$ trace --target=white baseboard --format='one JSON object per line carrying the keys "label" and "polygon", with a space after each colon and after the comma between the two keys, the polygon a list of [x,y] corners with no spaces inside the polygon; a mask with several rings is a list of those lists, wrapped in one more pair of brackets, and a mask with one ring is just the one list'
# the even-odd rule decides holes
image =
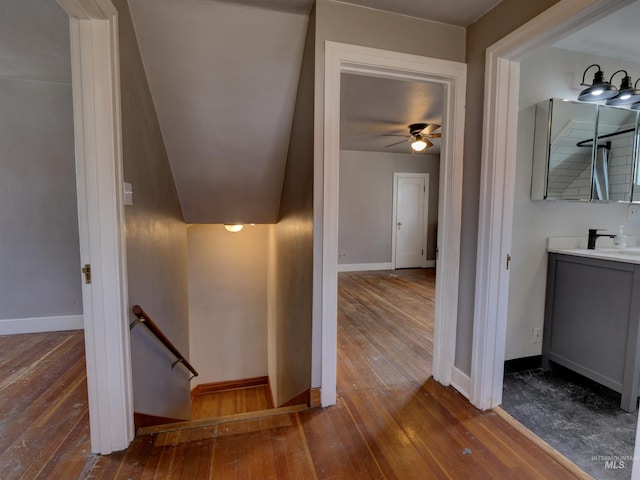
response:
{"label": "white baseboard", "polygon": [[387,262],[383,263],[377,263],[355,264],[338,264],[337,272],[349,272],[364,271],[387,270],[392,270],[392,266],[391,262]]}
{"label": "white baseboard", "polygon": [[71,316],[58,316],[0,320],[0,335],[9,335],[16,334],[35,333],[83,329],[83,315],[73,315]]}
{"label": "white baseboard", "polygon": [[451,377],[451,385],[460,393],[466,398],[469,399],[470,397],[469,393],[470,391],[470,377],[455,367],[453,367]]}
{"label": "white baseboard", "polygon": [[[394,270],[392,262],[385,262],[383,263],[376,263],[354,264],[338,264],[337,272],[350,272],[365,271],[388,270]],[[436,264],[436,260],[427,260],[423,268],[435,268]]]}

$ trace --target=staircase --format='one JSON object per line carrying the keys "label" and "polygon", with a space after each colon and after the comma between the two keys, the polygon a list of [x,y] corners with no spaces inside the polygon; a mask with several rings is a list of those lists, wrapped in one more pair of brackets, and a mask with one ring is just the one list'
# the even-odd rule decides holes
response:
{"label": "staircase", "polygon": [[281,426],[292,426],[291,415],[308,409],[307,405],[295,405],[297,406],[282,407],[250,412],[227,415],[215,418],[177,422],[161,425],[140,428],[137,432],[137,436],[164,434],[172,434],[156,437],[156,446],[163,445],[165,441],[175,442],[179,437],[183,437],[183,441],[191,441],[201,438],[207,438],[259,431]]}

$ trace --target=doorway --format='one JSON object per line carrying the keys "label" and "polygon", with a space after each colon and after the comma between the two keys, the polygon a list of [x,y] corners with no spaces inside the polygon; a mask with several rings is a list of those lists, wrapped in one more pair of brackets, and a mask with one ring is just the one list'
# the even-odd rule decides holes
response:
{"label": "doorway", "polygon": [[392,229],[392,246],[394,268],[427,268],[427,227],[429,223],[428,213],[429,209],[429,174],[411,173],[394,173],[394,203]]}
{"label": "doorway", "polygon": [[[515,175],[517,152],[519,148],[517,133],[513,126],[519,123],[519,97],[521,61],[539,46],[557,41],[566,32],[573,32],[631,2],[614,2],[604,5],[600,2],[591,2],[587,5],[576,5],[571,2],[561,1],[527,24],[487,49],[487,87],[485,99],[485,122],[489,129],[483,149],[483,171],[481,189],[480,227],[478,249],[478,273],[476,281],[476,305],[473,342],[474,360],[472,367],[472,401],[483,409],[502,404],[502,384],[505,356],[508,299],[505,292],[516,286],[510,284],[510,276],[514,274],[504,269],[504,262],[491,261],[497,259],[503,260],[512,250],[511,237],[513,233],[514,187],[518,188]],[[572,213],[577,217],[575,208]]]}
{"label": "doorway", "polygon": [[[321,294],[315,297],[321,303],[314,308],[314,330],[320,336],[314,339],[314,344],[321,347],[321,405],[326,406],[336,403],[337,287],[338,242],[338,172],[340,152],[340,85],[342,73],[363,74],[389,78],[436,82],[444,86],[443,131],[447,131],[442,146],[440,173],[440,192],[438,244],[442,246],[440,253],[441,272],[436,291],[434,346],[434,379],[445,385],[451,384],[454,371],[455,333],[455,322],[444,322],[443,318],[456,319],[457,313],[462,183],[462,135],[464,127],[464,102],[466,79],[466,64],[332,42],[327,42],[325,50],[325,96],[324,155],[322,159],[323,185],[322,192],[316,191],[315,200],[322,208],[324,220],[321,235]],[[457,385],[464,394],[465,385]]]}

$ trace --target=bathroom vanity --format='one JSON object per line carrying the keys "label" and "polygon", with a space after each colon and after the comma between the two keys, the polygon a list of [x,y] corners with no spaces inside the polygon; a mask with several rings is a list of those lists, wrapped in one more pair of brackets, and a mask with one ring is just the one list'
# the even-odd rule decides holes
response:
{"label": "bathroom vanity", "polygon": [[548,256],[547,287],[542,359],[544,368],[549,368],[550,360],[622,394],[621,408],[629,412],[636,411],[640,376],[640,248],[620,250],[604,248],[595,250],[581,249],[550,249]]}

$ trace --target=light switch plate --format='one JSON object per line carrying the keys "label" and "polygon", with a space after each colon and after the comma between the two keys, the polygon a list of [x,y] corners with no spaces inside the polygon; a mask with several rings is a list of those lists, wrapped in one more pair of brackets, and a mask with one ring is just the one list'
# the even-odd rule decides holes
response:
{"label": "light switch plate", "polygon": [[123,195],[124,205],[128,205],[129,206],[133,205],[133,195],[132,184],[127,182],[123,182]]}

